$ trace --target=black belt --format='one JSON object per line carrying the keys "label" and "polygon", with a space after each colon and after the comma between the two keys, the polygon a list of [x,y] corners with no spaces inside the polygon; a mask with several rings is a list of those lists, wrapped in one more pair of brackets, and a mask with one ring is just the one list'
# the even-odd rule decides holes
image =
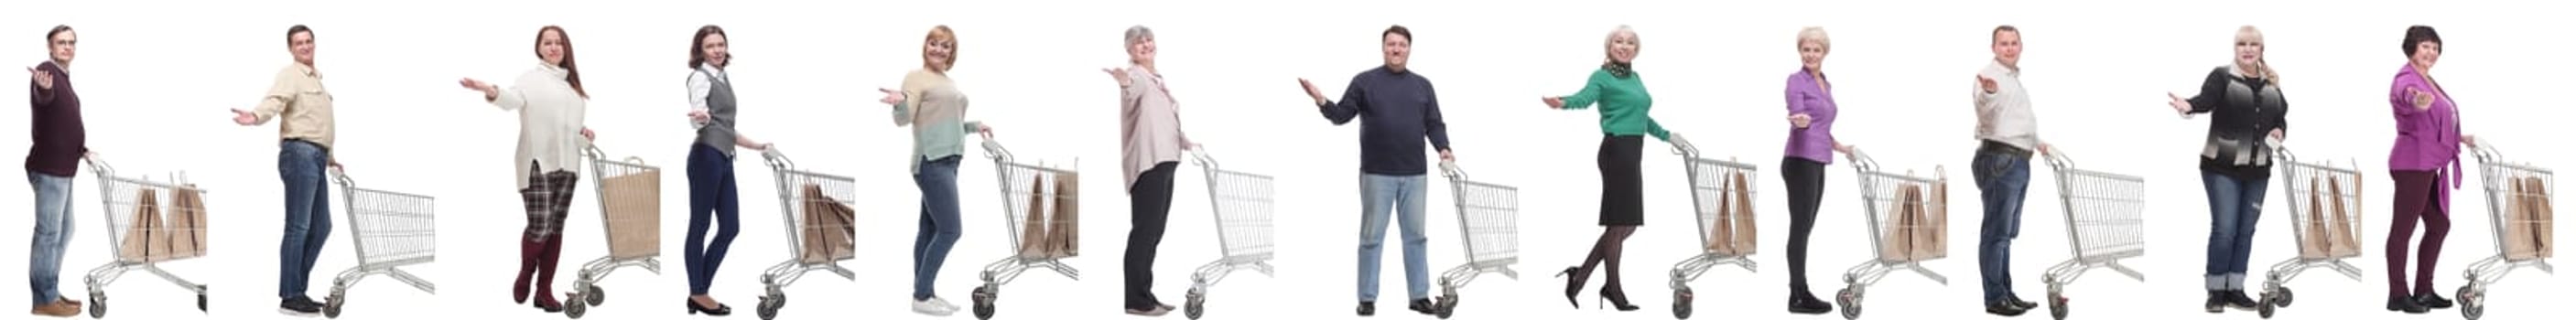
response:
{"label": "black belt", "polygon": [[2023,158],[2030,158],[2034,152],[2027,149],[1992,140],[1983,140],[1978,150],[1981,153],[1992,153],[2017,156]]}

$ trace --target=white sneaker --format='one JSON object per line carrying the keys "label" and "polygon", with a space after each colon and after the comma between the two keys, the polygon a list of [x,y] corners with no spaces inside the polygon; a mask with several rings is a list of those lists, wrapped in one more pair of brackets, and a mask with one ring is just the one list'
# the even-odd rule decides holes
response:
{"label": "white sneaker", "polygon": [[933,297],[932,299],[924,300],[915,300],[911,301],[912,311],[920,314],[936,316],[949,316],[955,313],[958,308],[941,298]]}

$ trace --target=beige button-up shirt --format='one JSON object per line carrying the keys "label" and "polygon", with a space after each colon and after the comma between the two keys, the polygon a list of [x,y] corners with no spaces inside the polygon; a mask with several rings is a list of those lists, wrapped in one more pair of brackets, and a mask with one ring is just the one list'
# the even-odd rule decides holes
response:
{"label": "beige button-up shirt", "polygon": [[1131,65],[1126,72],[1129,84],[1122,89],[1122,129],[1123,171],[1127,186],[1132,187],[1141,174],[1162,162],[1180,162],[1183,147],[1189,144],[1187,136],[1182,133],[1177,103],[1170,94],[1161,76],[1141,66]]}
{"label": "beige button-up shirt", "polygon": [[1972,83],[1971,87],[1977,114],[1976,138],[2004,143],[2027,150],[2036,150],[2040,142],[2037,136],[2036,121],[2031,101],[2019,78],[2020,72],[1999,62],[1994,62],[1980,72],[1981,76],[1993,79],[1997,84],[1997,89],[1991,93],[1986,92],[1980,83]]}
{"label": "beige button-up shirt", "polygon": [[259,105],[253,111],[257,123],[264,124],[283,115],[284,121],[280,125],[280,139],[304,140],[321,146],[335,160],[334,141],[336,132],[333,112],[334,98],[321,81],[321,76],[311,65],[295,64],[282,69],[275,75],[273,84]]}

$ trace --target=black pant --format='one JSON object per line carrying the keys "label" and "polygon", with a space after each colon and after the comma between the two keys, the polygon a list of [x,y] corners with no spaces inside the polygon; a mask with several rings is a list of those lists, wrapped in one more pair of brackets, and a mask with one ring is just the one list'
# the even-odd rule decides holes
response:
{"label": "black pant", "polygon": [[1152,270],[1157,248],[1164,234],[1173,195],[1174,173],[1178,162],[1161,162],[1149,170],[1142,172],[1129,189],[1131,212],[1131,229],[1128,237],[1124,260],[1124,308],[1131,310],[1150,310],[1158,307],[1162,304],[1151,294]]}
{"label": "black pant", "polygon": [[1818,212],[1825,184],[1826,164],[1805,158],[1787,157],[1782,160],[1781,173],[1787,185],[1788,207],[1792,217],[1787,251],[1790,276],[1791,295],[1810,295],[1805,269],[1809,240]]}

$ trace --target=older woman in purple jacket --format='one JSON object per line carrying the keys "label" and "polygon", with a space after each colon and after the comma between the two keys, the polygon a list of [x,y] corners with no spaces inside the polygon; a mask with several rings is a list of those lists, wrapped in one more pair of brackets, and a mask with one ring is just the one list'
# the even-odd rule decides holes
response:
{"label": "older woman in purple jacket", "polygon": [[[2451,301],[2437,295],[2432,282],[2433,274],[2444,239],[2449,230],[2450,190],[2459,187],[2461,168],[2458,157],[2462,145],[2474,145],[2474,137],[2461,135],[2455,102],[2429,73],[2442,51],[2442,41],[2430,26],[2416,25],[2408,29],[2402,47],[2410,62],[2396,74],[2389,96],[2398,133],[2389,158],[2389,168],[2395,182],[2394,218],[2387,243],[2388,297],[2387,310],[2411,313],[2426,313],[2431,309],[2452,307]],[[2406,244],[2419,218],[2425,228],[2417,268],[2411,289],[2406,281]]]}
{"label": "older woman in purple jacket", "polygon": [[1802,61],[1802,69],[1788,76],[1785,98],[1791,128],[1785,147],[1781,173],[1788,186],[1789,207],[1792,215],[1788,252],[1791,276],[1788,311],[1798,314],[1820,314],[1832,311],[1833,305],[1812,295],[1805,277],[1805,266],[1808,240],[1814,225],[1824,189],[1826,166],[1832,163],[1832,154],[1838,151],[1848,153],[1850,148],[1834,138],[1831,131],[1838,112],[1831,85],[1820,67],[1830,48],[1829,38],[1821,27],[1808,27],[1799,32],[1796,45]]}

